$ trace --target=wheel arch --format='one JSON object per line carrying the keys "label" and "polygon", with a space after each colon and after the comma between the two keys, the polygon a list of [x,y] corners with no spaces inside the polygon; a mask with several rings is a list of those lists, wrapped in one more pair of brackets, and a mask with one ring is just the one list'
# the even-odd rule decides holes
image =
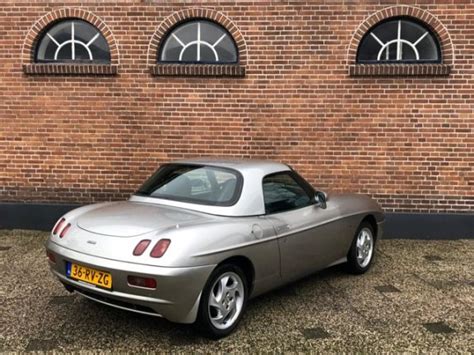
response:
{"label": "wheel arch", "polygon": [[372,227],[374,231],[374,236],[376,240],[378,236],[378,228],[377,221],[374,215],[372,214],[368,214],[364,216],[360,223],[361,224],[365,222],[369,223]]}
{"label": "wheel arch", "polygon": [[255,268],[253,263],[248,257],[240,255],[236,255],[225,259],[218,264],[216,268],[224,264],[230,264],[239,266],[243,271],[246,277],[248,286],[249,288],[248,292],[248,296],[250,296],[253,290],[254,283],[255,277]]}

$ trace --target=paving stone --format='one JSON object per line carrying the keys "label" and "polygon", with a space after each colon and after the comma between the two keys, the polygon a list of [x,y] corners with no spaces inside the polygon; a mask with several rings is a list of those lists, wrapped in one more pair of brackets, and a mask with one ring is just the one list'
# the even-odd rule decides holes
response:
{"label": "paving stone", "polygon": [[324,329],[320,327],[317,327],[313,328],[307,328],[303,330],[303,334],[306,339],[321,339],[328,338],[330,337],[329,333],[324,330]]}
{"label": "paving stone", "polygon": [[53,350],[57,348],[57,341],[50,339],[33,339],[29,341],[27,346],[25,350],[28,351],[49,351]]}
{"label": "paving stone", "polygon": [[457,285],[457,282],[449,280],[433,280],[428,282],[435,287],[440,290],[447,289],[451,289]]}
{"label": "paving stone", "polygon": [[382,293],[388,293],[401,292],[399,289],[394,286],[390,284],[386,285],[383,285],[374,287],[376,290]]}
{"label": "paving stone", "polygon": [[451,333],[455,332],[455,330],[443,322],[436,322],[432,323],[426,323],[422,325],[426,328],[426,329],[432,333],[438,334],[441,333]]}
{"label": "paving stone", "polygon": [[425,255],[424,258],[429,261],[440,261],[444,260],[443,258],[437,255]]}

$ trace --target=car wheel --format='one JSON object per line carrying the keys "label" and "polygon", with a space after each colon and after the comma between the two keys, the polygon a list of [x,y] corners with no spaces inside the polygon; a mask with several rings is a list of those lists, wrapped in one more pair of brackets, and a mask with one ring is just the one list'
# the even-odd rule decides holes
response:
{"label": "car wheel", "polygon": [[375,236],[374,229],[371,224],[367,222],[363,222],[358,228],[353,241],[347,257],[348,261],[347,263],[348,271],[354,274],[363,274],[370,268],[375,254]]}
{"label": "car wheel", "polygon": [[216,268],[211,275],[202,292],[196,325],[201,332],[206,336],[215,339],[227,336],[235,329],[239,322],[245,309],[248,293],[247,281],[244,273],[241,268],[235,265],[225,264]]}

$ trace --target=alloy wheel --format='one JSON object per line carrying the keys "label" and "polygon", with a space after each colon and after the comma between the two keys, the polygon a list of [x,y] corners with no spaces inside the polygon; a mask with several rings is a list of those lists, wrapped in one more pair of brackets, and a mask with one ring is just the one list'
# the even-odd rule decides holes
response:
{"label": "alloy wheel", "polygon": [[365,268],[369,264],[373,254],[374,245],[374,241],[372,233],[369,228],[362,228],[359,233],[357,237],[356,245],[357,257],[357,262],[361,268]]}
{"label": "alloy wheel", "polygon": [[245,294],[244,293],[244,285],[242,280],[239,275],[233,272],[225,272],[216,280],[212,287],[209,295],[208,312],[210,321],[215,328],[223,330],[232,326],[238,318],[243,308]]}

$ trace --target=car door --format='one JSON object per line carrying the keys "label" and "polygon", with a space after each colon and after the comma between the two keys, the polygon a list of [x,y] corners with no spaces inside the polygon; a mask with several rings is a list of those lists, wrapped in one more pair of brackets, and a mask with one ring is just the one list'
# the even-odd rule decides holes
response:
{"label": "car door", "polygon": [[337,223],[328,223],[337,216],[337,209],[328,201],[325,208],[321,208],[313,198],[314,192],[304,180],[292,171],[285,171],[266,176],[262,181],[266,212],[266,217],[273,225],[277,234],[280,253],[282,280],[291,281],[322,268],[342,257],[340,244],[343,237],[337,227]]}

